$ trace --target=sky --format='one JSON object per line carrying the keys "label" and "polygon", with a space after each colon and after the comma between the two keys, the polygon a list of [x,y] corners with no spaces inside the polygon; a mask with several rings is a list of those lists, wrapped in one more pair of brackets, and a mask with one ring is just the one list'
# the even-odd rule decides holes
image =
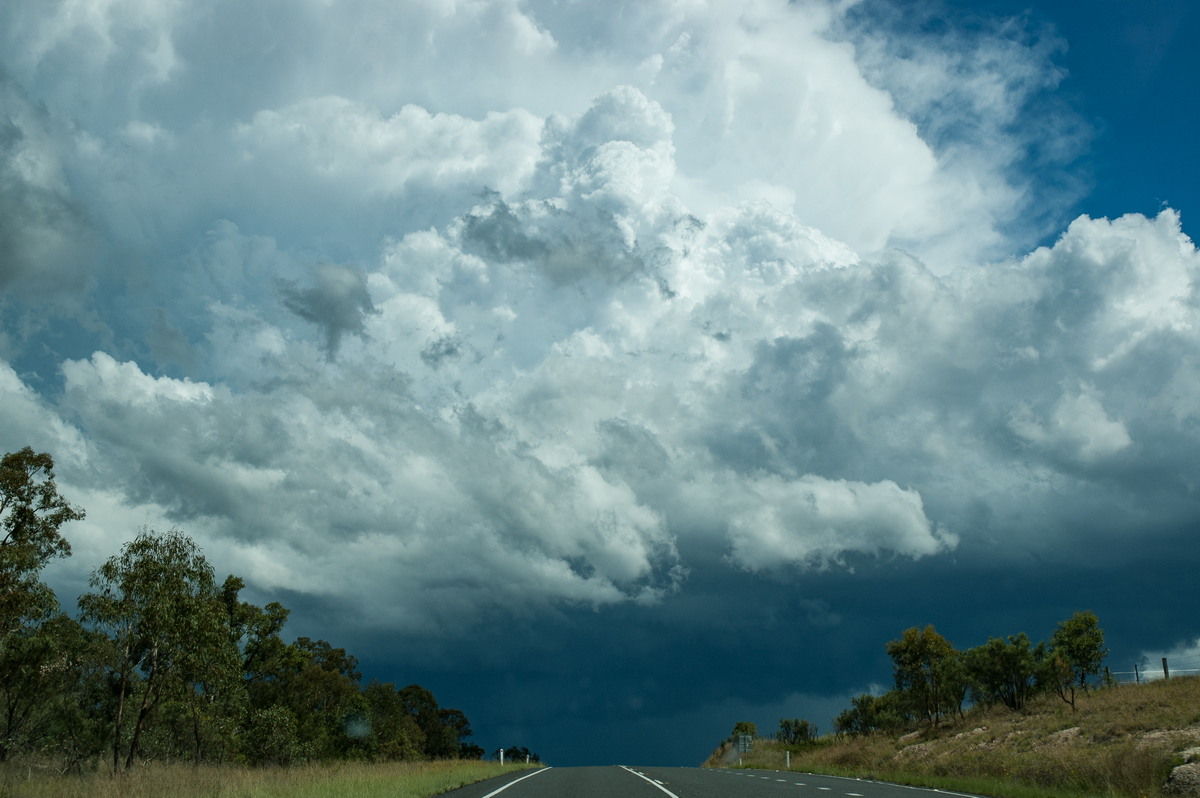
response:
{"label": "sky", "polygon": [[51,452],[61,492],[88,514],[65,530],[75,552],[46,571],[65,605],[85,590],[89,573],[145,526],[190,533],[219,573],[244,577],[247,599],[290,607],[289,634],[324,638],[358,656],[366,678],[423,685],[468,716],[484,748],[523,744],[555,764],[698,764],[740,719],[771,732],[782,717],[807,717],[824,731],[852,696],[890,686],[884,643],[930,622],[960,649],[1020,631],[1042,640],[1077,609],[1098,613],[1117,673],[1170,656],[1174,670],[1200,667],[1200,545],[1200,259],[1192,239],[1200,209],[1196,91],[1200,13],[1188,2],[1016,1],[548,0],[12,0],[0,7],[0,447]]}

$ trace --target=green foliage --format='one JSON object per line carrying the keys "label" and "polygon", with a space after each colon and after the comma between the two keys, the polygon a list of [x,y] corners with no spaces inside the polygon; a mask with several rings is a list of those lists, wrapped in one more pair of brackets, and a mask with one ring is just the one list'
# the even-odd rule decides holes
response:
{"label": "green foliage", "polygon": [[247,761],[256,765],[287,766],[303,759],[304,748],[299,741],[296,718],[286,707],[277,705],[252,711],[243,734],[244,741],[242,748]]}
{"label": "green foliage", "polygon": [[1082,611],[1063,621],[1050,637],[1050,655],[1062,663],[1056,667],[1059,674],[1065,674],[1068,667],[1073,684],[1083,690],[1087,690],[1088,679],[1098,676],[1104,669],[1104,658],[1109,655],[1109,649],[1104,648],[1104,633],[1095,612]]}
{"label": "green foliage", "polygon": [[27,447],[18,452],[5,454],[0,460],[0,713],[0,761],[6,760],[12,751],[41,745],[52,731],[54,716],[48,709],[59,692],[71,684],[76,652],[72,646],[81,632],[75,624],[60,613],[55,595],[40,579],[40,571],[52,558],[70,555],[70,547],[59,531],[66,522],[83,518],[83,511],[71,506],[58,492],[54,478],[52,457]]}
{"label": "green foliage", "polygon": [[1048,645],[1044,643],[1033,644],[1025,633],[1002,638],[989,638],[985,644],[963,652],[958,651],[930,625],[922,629],[910,628],[898,639],[885,644],[892,661],[896,688],[881,696],[860,695],[835,719],[834,730],[837,735],[862,736],[877,731],[897,732],[920,720],[935,728],[941,720],[954,714],[964,715],[963,704],[968,694],[979,707],[1001,704],[1013,710],[1022,710],[1036,693],[1052,690],[1075,709],[1076,690],[1087,690],[1090,682],[1101,674],[1107,653],[1096,615],[1084,611],[1059,624]]}
{"label": "green foliage", "polygon": [[[0,460],[0,578],[8,579],[38,572],[51,558],[70,555],[70,546],[60,533],[60,529],[67,521],[83,519],[85,512],[71,506],[58,494],[53,471],[53,460],[49,454],[34,452],[29,446],[17,452],[5,454]],[[18,585],[6,581],[0,584],[0,590],[7,592]]]}
{"label": "green foliage", "polygon": [[301,637],[289,644],[280,636],[290,611],[274,601],[261,608],[240,598],[245,582],[230,574],[221,585],[199,547],[184,532],[144,530],[92,573],[89,592],[79,598],[80,623],[62,614],[53,592],[40,581],[40,570],[50,559],[71,553],[60,527],[85,515],[58,495],[50,456],[26,449],[0,457],[0,764],[15,754],[51,755],[78,773],[106,749],[114,770],[128,770],[141,760],[217,763],[232,760],[270,767],[326,759],[399,760],[481,758],[484,749],[468,741],[473,732],[464,712],[439,706],[432,693],[416,684],[400,689],[378,681],[362,688],[357,658],[325,641]]}
{"label": "green foliage", "polygon": [[929,624],[922,630],[915,627],[905,630],[901,638],[888,643],[886,649],[893,662],[896,689],[910,702],[914,712],[925,719],[931,725],[936,726],[961,688],[957,681],[948,680],[948,676],[953,676],[946,664],[953,656],[953,646]]}
{"label": "green foliage", "polygon": [[526,763],[533,764],[541,762],[539,754],[532,752],[526,746],[511,746],[493,751],[491,757],[492,761],[499,761],[501,757],[501,751],[503,751],[504,762],[518,765]]}
{"label": "green foliage", "polygon": [[386,761],[421,759],[424,755],[425,733],[417,723],[417,719],[407,712],[403,701],[393,684],[373,681],[362,690],[367,704],[375,744],[374,757]]}
{"label": "green foliage", "polygon": [[177,529],[162,534],[146,529],[93,573],[90,583],[94,590],[78,599],[83,619],[108,635],[112,644],[107,667],[117,695],[112,730],[113,768],[118,768],[124,747],[126,770],[135,762],[144,733],[164,703],[171,704],[172,712],[185,714],[192,724],[196,758],[205,757],[205,743],[213,738],[210,727],[222,725],[221,713],[230,713],[238,682],[237,654],[229,638],[225,609],[216,590],[212,568],[193,541]]}
{"label": "green foliage", "polygon": [[741,735],[749,735],[752,737],[757,737],[757,728],[755,723],[748,721],[738,721],[735,725],[731,734],[731,738],[735,738]]}
{"label": "green foliage", "polygon": [[999,703],[1013,710],[1022,710],[1029,698],[1038,690],[1038,677],[1044,666],[1045,652],[1043,644],[1033,647],[1025,632],[1006,639],[990,638],[985,644],[966,651],[966,662],[977,703],[989,705]]}
{"label": "green foliage", "polygon": [[779,731],[777,733],[776,738],[783,743],[793,745],[803,745],[811,743],[817,736],[817,727],[804,719],[781,719]]}

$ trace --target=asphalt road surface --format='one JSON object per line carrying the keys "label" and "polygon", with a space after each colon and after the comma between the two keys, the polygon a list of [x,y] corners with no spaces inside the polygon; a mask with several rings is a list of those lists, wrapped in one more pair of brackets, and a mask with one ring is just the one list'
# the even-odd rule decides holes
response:
{"label": "asphalt road surface", "polygon": [[523,770],[455,790],[445,794],[457,798],[740,798],[918,798],[925,795],[963,796],[967,794],[915,788],[879,782],[798,773],[755,770],[612,766],[604,767],[547,768],[531,771]]}

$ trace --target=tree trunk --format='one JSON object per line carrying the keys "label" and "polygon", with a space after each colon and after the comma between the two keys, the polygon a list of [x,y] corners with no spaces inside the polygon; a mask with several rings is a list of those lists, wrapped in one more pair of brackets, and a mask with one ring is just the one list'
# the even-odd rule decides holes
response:
{"label": "tree trunk", "polygon": [[118,699],[118,705],[114,720],[113,745],[113,771],[118,773],[120,761],[120,733],[123,715],[125,700],[128,684],[128,670],[123,670],[119,684]]}
{"label": "tree trunk", "polygon": [[128,754],[126,758],[125,769],[129,770],[132,766],[140,743],[140,737],[150,710],[153,706],[152,699],[156,698],[157,654],[157,644],[154,644],[151,655],[151,668],[146,683],[146,688],[143,695]]}

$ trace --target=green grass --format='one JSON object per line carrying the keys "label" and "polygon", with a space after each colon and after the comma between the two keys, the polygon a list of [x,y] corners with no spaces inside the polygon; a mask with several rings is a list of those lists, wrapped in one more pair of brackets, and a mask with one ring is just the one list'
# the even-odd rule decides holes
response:
{"label": "green grass", "polygon": [[[1105,688],[1080,697],[1076,712],[1055,696],[1041,696],[1020,713],[1003,708],[975,709],[934,729],[925,728],[903,736],[876,734],[858,738],[823,738],[815,745],[791,751],[791,770],[881,780],[1007,798],[1141,798],[1159,796],[1172,767],[1182,762],[1180,751],[1200,744],[1200,678],[1179,678],[1145,684]],[[784,770],[786,760],[785,747],[771,740],[757,740],[753,751],[741,755],[743,767]],[[719,767],[721,751],[717,751],[706,764]]]}
{"label": "green grass", "polygon": [[159,798],[168,794],[174,798],[384,798],[423,798],[526,767],[477,761],[442,761],[399,763],[339,763],[281,768],[253,768],[234,766],[147,765],[116,777],[103,768],[81,776],[64,776],[39,770],[30,763],[11,763],[0,769],[0,798]]}

